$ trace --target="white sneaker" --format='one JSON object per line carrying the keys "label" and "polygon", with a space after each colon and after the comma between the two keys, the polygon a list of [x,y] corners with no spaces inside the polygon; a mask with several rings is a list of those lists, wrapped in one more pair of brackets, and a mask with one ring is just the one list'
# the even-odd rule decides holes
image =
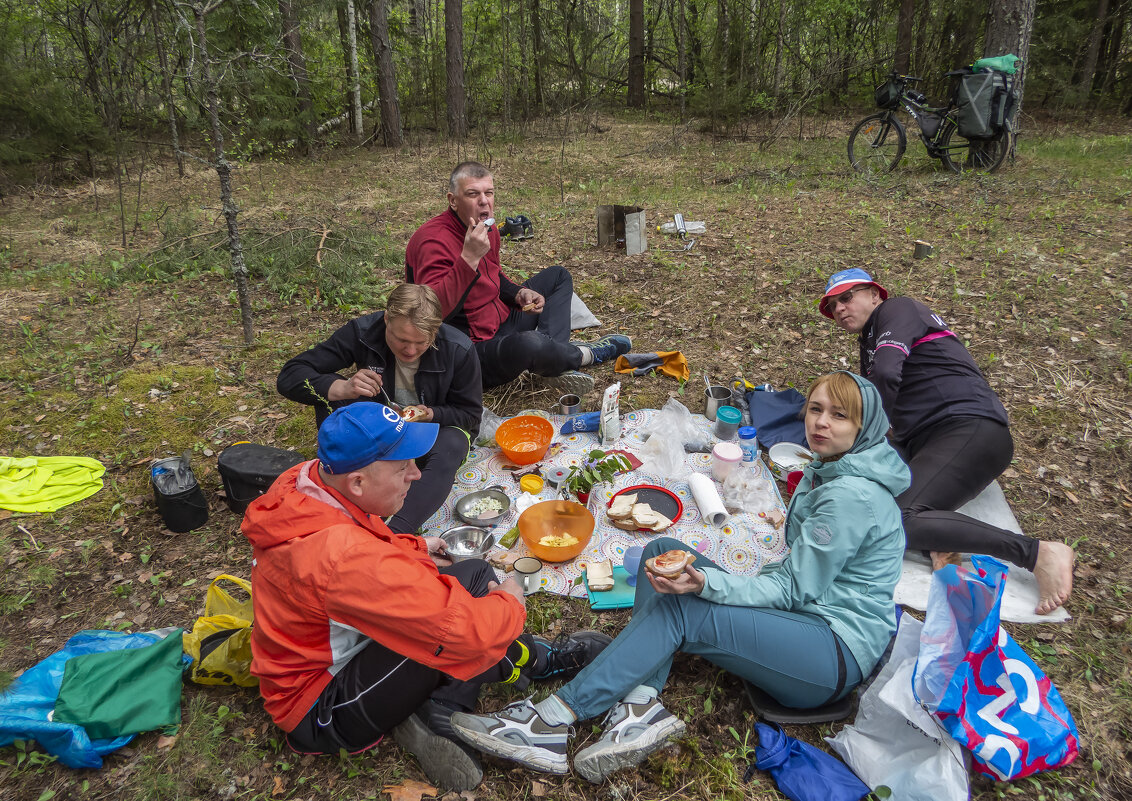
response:
{"label": "white sneaker", "polygon": [[534,771],[562,775],[570,772],[566,754],[566,742],[571,729],[568,724],[553,726],[542,720],[529,698],[508,706],[493,715],[482,716],[459,712],[452,714],[451,725],[458,736],[484,753],[514,761]]}
{"label": "white sneaker", "polygon": [[574,768],[591,783],[601,783],[610,773],[623,768],[638,765],[649,755],[683,733],[686,727],[684,722],[667,711],[657,698],[645,704],[618,703],[608,714],[605,723],[606,727],[599,741],[577,753],[574,760]]}

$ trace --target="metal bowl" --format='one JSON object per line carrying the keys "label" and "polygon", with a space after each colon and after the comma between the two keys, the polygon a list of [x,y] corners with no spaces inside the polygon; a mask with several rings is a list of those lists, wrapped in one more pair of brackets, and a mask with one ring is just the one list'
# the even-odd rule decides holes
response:
{"label": "metal bowl", "polygon": [[[511,505],[511,501],[501,485],[494,485],[482,490],[466,495],[456,502],[454,509],[455,515],[464,523],[468,525],[489,528],[501,520],[509,512]],[[497,501],[502,505],[502,509],[498,514],[488,517],[476,517],[469,511],[480,499],[491,498]]]}
{"label": "metal bowl", "polygon": [[440,536],[446,545],[447,553],[454,563],[470,559],[483,559],[486,555],[495,545],[495,537],[483,528],[472,526],[459,526],[446,531]]}

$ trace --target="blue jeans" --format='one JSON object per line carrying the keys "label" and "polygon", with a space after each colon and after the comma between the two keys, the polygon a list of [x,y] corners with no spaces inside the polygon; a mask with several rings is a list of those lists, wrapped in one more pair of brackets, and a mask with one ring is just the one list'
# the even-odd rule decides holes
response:
{"label": "blue jeans", "polygon": [[[785,706],[813,709],[848,694],[863,678],[849,650],[838,639],[825,621],[814,615],[774,609],[728,606],[707,601],[695,595],[656,594],[644,574],[644,560],[664,551],[689,548],[677,540],[662,537],[646,546],[639,571],[632,622],[579,675],[555,693],[580,719],[595,717],[610,708],[641,683],[661,692],[677,651],[698,655],[761,688]],[[723,569],[697,554],[697,569]]]}

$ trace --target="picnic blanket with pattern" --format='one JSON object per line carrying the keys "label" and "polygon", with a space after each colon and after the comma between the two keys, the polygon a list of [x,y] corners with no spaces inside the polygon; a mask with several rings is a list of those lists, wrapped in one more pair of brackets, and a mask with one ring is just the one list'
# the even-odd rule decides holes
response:
{"label": "picnic blanket with pattern", "polygon": [[[584,598],[584,589],[574,584],[587,563],[610,558],[615,566],[622,563],[625,550],[634,545],[644,545],[659,535],[678,539],[735,574],[756,575],[765,565],[781,561],[787,553],[784,532],[755,514],[733,513],[719,529],[705,522],[685,480],[660,479],[640,469],[617,477],[612,486],[599,484],[588,503],[596,521],[596,530],[586,549],[575,559],[561,564],[546,564],[541,574],[541,591]],[[507,462],[495,446],[477,446],[456,476],[457,481],[445,504],[424,525],[429,534],[438,534],[462,523],[453,513],[454,504],[466,494],[500,484],[513,502],[510,510],[492,530],[498,538],[517,523],[516,501],[522,492],[511,472],[516,468]],[[684,511],[672,527],[660,534],[624,531],[611,525],[603,512],[613,494],[625,487],[647,483],[666,488],[680,499]],[[600,445],[596,433],[556,434],[549,454],[539,465],[545,474],[555,468],[566,469],[581,462],[587,453]],[[621,414],[622,436],[613,447],[637,454],[648,437],[644,432],[657,410],[647,409]],[[710,475],[711,454],[685,453],[687,471]],[[767,464],[760,458],[752,466],[773,488],[779,511],[786,511]],[[701,415],[694,415],[709,442],[717,441],[710,431],[712,424]],[[552,422],[557,433],[566,417],[537,412]],[[539,497],[547,501],[558,497],[557,491],[547,483]],[[528,552],[521,538],[510,551],[524,556]],[[556,453],[553,443],[561,445]]]}

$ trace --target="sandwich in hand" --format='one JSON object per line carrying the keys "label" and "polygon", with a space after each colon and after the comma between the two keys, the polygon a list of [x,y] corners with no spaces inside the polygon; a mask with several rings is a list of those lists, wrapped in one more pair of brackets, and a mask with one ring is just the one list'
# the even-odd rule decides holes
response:
{"label": "sandwich in hand", "polygon": [[670,550],[645,561],[646,570],[654,575],[671,579],[678,577],[684,571],[686,566],[695,560],[695,554],[684,550]]}

